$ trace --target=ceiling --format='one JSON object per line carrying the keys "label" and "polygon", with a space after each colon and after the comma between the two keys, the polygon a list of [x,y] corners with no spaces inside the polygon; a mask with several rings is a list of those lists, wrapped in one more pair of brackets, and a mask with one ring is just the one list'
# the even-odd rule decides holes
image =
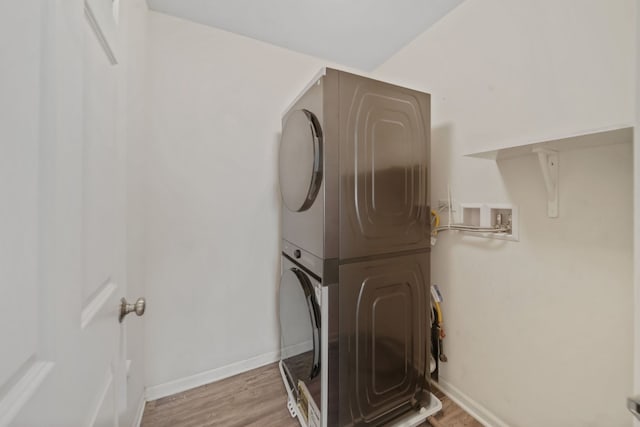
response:
{"label": "ceiling", "polygon": [[465,0],[147,0],[151,9],[249,37],[333,62],[367,71],[371,71]]}

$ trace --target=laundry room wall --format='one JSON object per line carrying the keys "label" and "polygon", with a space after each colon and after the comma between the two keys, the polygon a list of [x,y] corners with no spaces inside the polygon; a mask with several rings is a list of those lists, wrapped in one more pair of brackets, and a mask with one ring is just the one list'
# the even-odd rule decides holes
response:
{"label": "laundry room wall", "polygon": [[632,418],[625,408],[625,398],[632,391],[633,365],[633,164],[632,143],[562,152],[559,165],[560,217],[546,217],[546,191],[535,154],[498,162],[464,157],[465,153],[523,141],[536,141],[634,122],[635,84],[635,0],[541,2],[533,0],[473,0],[462,4],[377,69],[375,75],[432,92],[432,202],[447,198],[448,184],[455,202],[510,202],[520,207],[520,242],[483,239],[454,233],[441,233],[432,254],[432,279],[444,293],[445,349],[449,362],[442,367],[440,385],[489,425],[517,427],[550,426],[631,426]]}
{"label": "laundry room wall", "polygon": [[279,330],[277,312],[277,290],[279,281],[280,245],[279,193],[277,178],[277,155],[281,115],[291,102],[325,63],[320,60],[230,33],[151,11],[148,24],[149,54],[149,124],[151,132],[144,157],[146,172],[145,263],[148,305],[146,345],[148,398],[156,398],[277,360],[279,348]]}

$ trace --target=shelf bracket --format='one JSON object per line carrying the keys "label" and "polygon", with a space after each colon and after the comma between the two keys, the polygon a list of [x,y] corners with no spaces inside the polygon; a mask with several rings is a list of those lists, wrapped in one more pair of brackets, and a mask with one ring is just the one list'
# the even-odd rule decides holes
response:
{"label": "shelf bracket", "polygon": [[557,151],[541,148],[533,148],[533,152],[537,154],[545,185],[547,192],[547,213],[549,218],[555,218],[559,216],[558,203],[559,199],[558,182],[559,157]]}

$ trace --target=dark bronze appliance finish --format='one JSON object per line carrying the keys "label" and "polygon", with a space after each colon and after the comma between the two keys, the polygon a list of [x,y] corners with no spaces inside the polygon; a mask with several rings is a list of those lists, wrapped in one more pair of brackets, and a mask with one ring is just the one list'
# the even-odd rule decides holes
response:
{"label": "dark bronze appliance finish", "polygon": [[[291,106],[283,118],[283,135],[280,150],[280,175],[282,196],[283,282],[281,289],[289,289],[294,274],[298,284],[305,281],[291,272],[295,269],[313,283],[320,313],[320,375],[312,378],[314,338],[314,311],[304,284],[297,285],[299,307],[294,309],[281,295],[280,305],[284,370],[292,389],[297,381],[303,381],[321,410],[323,426],[383,426],[406,412],[429,404],[430,397],[428,365],[430,351],[429,322],[429,290],[430,211],[429,202],[430,95],[417,91],[327,68]],[[290,310],[300,310],[298,325],[308,325],[303,333],[285,324]],[[307,352],[287,354],[287,346]],[[313,168],[321,164],[320,172]]]}
{"label": "dark bronze appliance finish", "polygon": [[430,353],[428,308],[429,296],[424,285],[429,276],[428,257],[423,253],[363,262],[343,264],[340,268],[339,304],[340,308],[340,355],[344,373],[341,377],[341,388],[344,398],[348,399],[348,417],[344,421],[344,425],[376,425],[400,415],[418,404],[428,404],[429,392],[427,363]]}
{"label": "dark bronze appliance finish", "polygon": [[[281,189],[284,202],[282,213],[282,238],[322,259],[350,259],[415,250],[430,250],[429,226],[430,212],[429,204],[430,94],[327,68],[325,73],[310,85],[285,114],[282,123],[283,130],[279,156]],[[313,165],[322,165],[322,177],[314,179],[318,174]]]}

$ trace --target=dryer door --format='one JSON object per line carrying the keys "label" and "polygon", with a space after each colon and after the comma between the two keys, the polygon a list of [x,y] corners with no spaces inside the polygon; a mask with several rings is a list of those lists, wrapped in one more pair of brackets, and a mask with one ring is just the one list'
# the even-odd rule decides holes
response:
{"label": "dryer door", "polygon": [[281,192],[284,204],[290,211],[301,212],[311,207],[319,191],[322,179],[322,131],[319,122],[314,114],[307,110],[301,109],[292,112],[284,123],[279,154],[279,176]]}
{"label": "dryer door", "polygon": [[292,391],[298,392],[298,380],[308,382],[320,374],[320,310],[312,284],[306,273],[295,267],[291,267],[283,273],[280,286],[280,315],[281,337],[281,356],[284,370],[288,378]]}

